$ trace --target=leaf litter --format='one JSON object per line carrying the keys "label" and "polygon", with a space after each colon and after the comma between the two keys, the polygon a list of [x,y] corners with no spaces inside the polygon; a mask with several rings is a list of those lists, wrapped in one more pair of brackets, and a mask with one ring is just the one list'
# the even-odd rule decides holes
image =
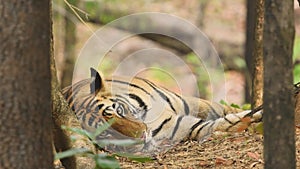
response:
{"label": "leaf litter", "polygon": [[[200,144],[196,141],[185,141],[173,147],[166,152],[162,152],[156,156],[156,159],[150,162],[142,163],[134,162],[124,158],[120,158],[120,162],[121,168],[129,169],[130,168],[143,168],[150,169],[154,168],[163,169],[173,169],[186,168],[191,169],[212,168],[233,169],[231,168],[241,169],[248,168],[263,169],[264,165],[263,156],[263,136],[260,134],[248,131],[236,133],[215,133],[205,142]],[[300,168],[300,128],[296,128],[296,150],[297,168]]]}

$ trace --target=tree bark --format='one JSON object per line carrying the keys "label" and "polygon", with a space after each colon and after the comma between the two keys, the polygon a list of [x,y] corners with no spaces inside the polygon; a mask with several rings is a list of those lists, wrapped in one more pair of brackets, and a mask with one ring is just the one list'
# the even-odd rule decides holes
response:
{"label": "tree bark", "polygon": [[16,0],[0,1],[1,20],[0,21],[0,39],[1,43],[0,48],[0,109],[1,114],[0,121],[0,168],[7,168],[11,169],[20,168],[53,168],[52,134],[50,129],[52,125],[51,119],[50,66],[50,1],[46,0],[37,1],[33,0],[22,1]]}
{"label": "tree bark", "polygon": [[248,69],[249,72],[251,73],[253,69],[253,58],[254,42],[254,38],[256,15],[256,1],[258,0],[247,0],[247,13],[246,18],[247,24],[246,29],[246,33],[245,52],[245,59]]}
{"label": "tree bark", "polygon": [[295,98],[295,125],[299,127],[300,127],[300,83],[297,83],[295,86],[294,91],[295,89],[295,96],[294,94]]}
{"label": "tree bark", "polygon": [[296,168],[295,157],[295,139],[294,116],[294,106],[293,92],[292,54],[295,30],[294,27],[293,1],[271,0],[265,0],[265,16],[263,44],[264,48],[264,99],[263,97],[264,105],[264,151],[265,167],[266,169],[281,168],[287,168],[291,169]]}
{"label": "tree bark", "polygon": [[245,101],[247,102],[251,102],[251,93],[250,95],[252,88],[251,89],[252,83],[252,77],[253,64],[253,60],[252,56],[254,48],[254,36],[256,15],[255,8],[256,0],[247,0],[247,5],[246,3],[247,8],[246,21],[246,35],[245,48],[244,55],[247,66],[247,69],[245,69],[246,82],[245,91]]}
{"label": "tree bark", "polygon": [[251,108],[255,108],[263,104],[263,41],[262,43],[263,37],[263,33],[264,13],[264,0],[256,0],[256,14],[255,21],[256,19],[254,38],[254,49],[252,53],[253,57],[252,76],[252,91]]}

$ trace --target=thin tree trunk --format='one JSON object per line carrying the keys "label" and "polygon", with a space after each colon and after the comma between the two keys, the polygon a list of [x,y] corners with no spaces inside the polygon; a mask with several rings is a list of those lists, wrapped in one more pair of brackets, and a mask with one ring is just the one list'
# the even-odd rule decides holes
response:
{"label": "thin tree trunk", "polygon": [[254,41],[255,22],[256,14],[255,8],[256,10],[256,0],[247,0],[247,17],[246,19],[247,23],[246,30],[246,34],[245,53],[245,59],[248,69],[249,72],[251,73],[253,69],[253,59]]}
{"label": "thin tree trunk", "polygon": [[263,104],[263,43],[262,41],[263,37],[263,33],[264,13],[264,0],[256,0],[256,14],[255,21],[256,19],[254,38],[254,45],[253,56],[252,77],[252,91],[251,108],[255,108]]}
{"label": "thin tree trunk", "polygon": [[0,119],[0,168],[14,169],[17,168],[39,168],[48,169],[53,168],[52,134],[50,129],[52,125],[51,117],[50,66],[50,0],[41,0],[37,1],[33,0],[22,1],[16,0],[10,0],[8,1],[0,1],[1,20],[0,21],[0,80],[0,110],[1,114]]}
{"label": "thin tree trunk", "polygon": [[264,53],[264,99],[263,97],[264,105],[264,151],[265,167],[266,169],[285,168],[291,169],[296,168],[295,157],[295,139],[294,116],[294,105],[293,92],[292,54],[295,30],[294,29],[294,18],[293,1],[271,0],[265,0],[265,12],[264,35],[263,39]]}
{"label": "thin tree trunk", "polygon": [[298,83],[297,85],[296,83],[295,90],[295,96],[294,94],[295,98],[295,125],[299,127],[300,127],[300,83]]}
{"label": "thin tree trunk", "polygon": [[250,92],[251,94],[252,78],[252,73],[251,75],[253,68],[253,60],[252,55],[253,57],[254,41],[255,21],[255,5],[256,0],[247,0],[247,14],[246,19],[247,23],[246,30],[246,38],[244,56],[245,54],[245,59],[247,66],[248,69],[245,70],[246,80],[245,101],[247,102],[251,102],[251,97]]}

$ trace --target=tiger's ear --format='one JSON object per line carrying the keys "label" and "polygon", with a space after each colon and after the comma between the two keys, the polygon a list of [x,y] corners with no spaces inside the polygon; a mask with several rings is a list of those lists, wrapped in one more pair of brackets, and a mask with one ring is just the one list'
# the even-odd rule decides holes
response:
{"label": "tiger's ear", "polygon": [[96,94],[100,91],[104,91],[105,89],[105,84],[104,80],[97,71],[98,70],[93,69],[95,68],[90,68],[92,81],[90,84],[90,91],[91,95],[92,93]]}

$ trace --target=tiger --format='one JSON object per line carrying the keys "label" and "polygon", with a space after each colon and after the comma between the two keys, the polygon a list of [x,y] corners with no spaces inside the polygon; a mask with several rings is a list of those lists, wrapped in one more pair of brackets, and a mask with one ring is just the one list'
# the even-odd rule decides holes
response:
{"label": "tiger", "polygon": [[157,85],[149,80],[139,77],[130,77],[114,76],[106,78],[99,72],[93,68],[90,68],[91,78],[80,81],[63,89],[62,92],[66,100],[85,130],[93,132],[107,121],[112,120],[110,128],[102,138],[130,138],[143,140],[143,144],[139,150],[150,151],[158,148],[163,142],[167,141],[171,144],[185,140],[193,140],[202,141],[215,131],[226,131],[236,132],[247,128],[249,124],[262,122],[263,110],[243,110],[226,105],[210,101],[195,97],[182,96],[164,87]]}

